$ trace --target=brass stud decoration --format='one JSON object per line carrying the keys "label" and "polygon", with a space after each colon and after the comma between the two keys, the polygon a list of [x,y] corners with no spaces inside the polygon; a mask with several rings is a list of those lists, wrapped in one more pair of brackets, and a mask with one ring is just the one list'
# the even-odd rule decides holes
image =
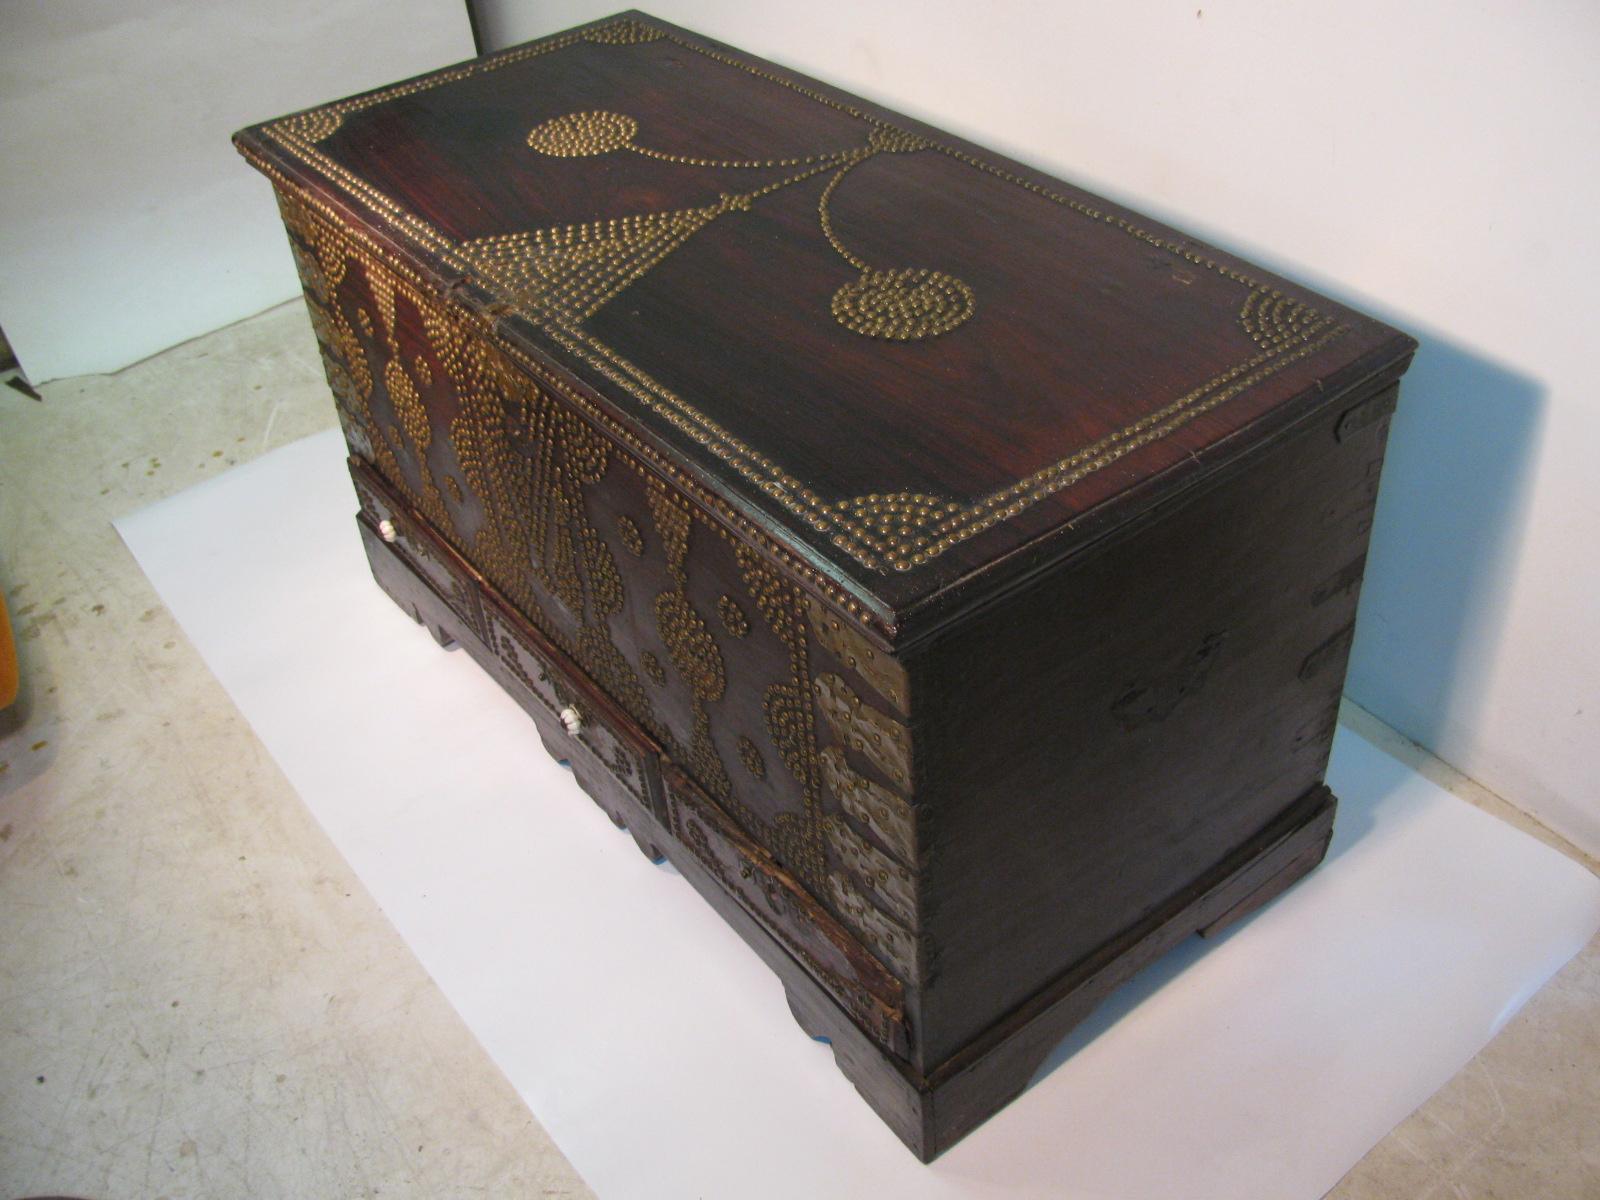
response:
{"label": "brass stud decoration", "polygon": [[976,307],[972,291],[962,280],[943,272],[921,268],[910,268],[899,270],[866,270],[859,278],[840,287],[833,295],[831,306],[834,317],[843,327],[861,335],[897,341],[921,340],[953,330],[971,317]]}
{"label": "brass stud decoration", "polygon": [[738,752],[742,762],[751,775],[757,779],[765,779],[767,772],[765,763],[759,749],[751,739],[742,735],[738,738]]}
{"label": "brass stud decoration", "polygon": [[619,515],[616,521],[619,539],[626,550],[635,557],[641,557],[644,552],[644,544],[642,535],[636,523],[624,515]]}
{"label": "brass stud decoration", "polygon": [[718,612],[724,627],[730,635],[736,638],[742,638],[748,635],[750,628],[748,619],[738,604],[731,596],[724,594],[719,599],[717,603]]}
{"label": "brass stud decoration", "polygon": [[637,132],[637,122],[631,116],[605,111],[567,113],[548,120],[535,127],[527,137],[528,145],[543,154],[554,157],[585,157],[608,153],[627,146]]}

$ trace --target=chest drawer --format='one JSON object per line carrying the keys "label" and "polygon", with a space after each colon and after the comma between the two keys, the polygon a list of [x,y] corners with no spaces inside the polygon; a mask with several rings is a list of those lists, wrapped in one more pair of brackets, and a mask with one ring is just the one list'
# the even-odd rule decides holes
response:
{"label": "chest drawer", "polygon": [[349,459],[349,468],[363,521],[395,557],[412,569],[435,593],[469,633],[484,636],[484,617],[472,573],[430,528],[425,520],[411,511],[367,464],[356,458]]}
{"label": "chest drawer", "polygon": [[669,764],[663,775],[673,835],[739,906],[780,942],[877,1042],[895,1054],[905,1055],[909,1045],[901,983],[847,930],[827,913],[775,859],[747,836],[681,772]]}
{"label": "chest drawer", "polygon": [[361,507],[360,519],[375,573],[386,589],[407,591],[401,603],[427,625],[453,635],[533,719],[542,741],[551,755],[568,764],[586,791],[619,827],[627,828],[648,857],[661,859],[661,834],[667,820],[659,769],[660,747],[558,650],[516,613],[507,601],[365,463],[353,457],[349,466]]}
{"label": "chest drawer", "polygon": [[663,855],[651,821],[665,823],[665,809],[659,770],[659,749],[602,693],[588,684],[554,647],[538,642],[536,634],[495,606],[486,606],[486,628],[496,664],[490,669],[532,717],[550,754],[567,762],[585,788],[619,827],[628,827],[647,855],[657,860]]}

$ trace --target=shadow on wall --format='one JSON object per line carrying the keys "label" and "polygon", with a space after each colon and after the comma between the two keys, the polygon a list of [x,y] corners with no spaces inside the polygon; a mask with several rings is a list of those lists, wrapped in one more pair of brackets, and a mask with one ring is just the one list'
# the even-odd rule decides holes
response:
{"label": "shadow on wall", "polygon": [[1514,577],[1548,397],[1545,385],[1474,352],[1408,315],[1388,310],[1371,297],[1353,294],[1271,254],[1210,235],[1180,214],[1112,192],[1110,197],[1205,238],[1212,244],[1413,335],[1420,344],[1412,366],[1402,381],[1399,405],[1392,422],[1346,686],[1348,697],[1449,763],[1467,749],[1483,710],[1483,679],[1498,647]]}
{"label": "shadow on wall", "polygon": [[1534,461],[1547,401],[1542,384],[1512,372],[1403,317],[1385,317],[1419,338],[1421,346],[1401,389],[1401,400],[1392,425],[1346,689],[1353,700],[1448,761],[1453,753],[1451,731],[1473,727],[1481,715],[1482,679],[1499,641],[1506,602],[1512,587]]}

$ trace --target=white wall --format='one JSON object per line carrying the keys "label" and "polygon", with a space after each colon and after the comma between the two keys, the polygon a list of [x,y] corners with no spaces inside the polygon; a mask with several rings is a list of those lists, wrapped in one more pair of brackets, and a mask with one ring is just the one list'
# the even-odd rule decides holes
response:
{"label": "white wall", "polygon": [[299,289],[267,184],[234,154],[228,136],[243,126],[472,56],[473,49],[463,0],[3,0],[0,4],[0,323],[31,380],[111,370],[292,297]]}
{"label": "white wall", "polygon": [[[1600,403],[1596,388],[1600,86],[1600,6],[1580,1],[1475,4],[1349,0],[1267,3],[901,0],[869,6],[840,0],[764,5],[745,0],[659,0],[650,11],[975,138],[1173,222],[1404,327],[1424,341],[1394,425],[1349,688],[1357,701],[1586,848],[1600,854]],[[477,0],[485,40],[494,49],[609,13],[614,2]]]}

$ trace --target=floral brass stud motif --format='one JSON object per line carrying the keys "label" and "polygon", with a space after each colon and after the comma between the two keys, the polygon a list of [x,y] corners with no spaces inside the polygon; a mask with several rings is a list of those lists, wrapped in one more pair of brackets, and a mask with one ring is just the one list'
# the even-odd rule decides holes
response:
{"label": "floral brass stud motif", "polygon": [[[931,146],[926,140],[888,125],[873,125],[866,145],[800,157],[756,160],[703,158],[662,152],[637,143],[638,123],[632,116],[609,111],[569,112],[538,124],[527,135],[527,145],[543,155],[560,158],[590,157],[622,150],[680,165],[714,168],[801,168],[797,173],[755,191],[736,196],[723,195],[717,204],[679,214],[637,214],[619,219],[542,231],[531,235],[509,235],[515,250],[544,257],[580,258],[583,274],[622,275],[624,262],[637,267],[621,285],[641,275],[710,220],[726,211],[747,210],[754,201],[831,169],[835,171],[823,191],[817,210],[822,233],[840,256],[861,274],[838,288],[831,299],[831,312],[838,323],[853,333],[886,340],[909,341],[936,337],[962,325],[976,310],[971,287],[950,273],[922,267],[878,268],[848,249],[833,226],[829,203],[849,172],[880,154],[916,153]],[[666,217],[677,237],[656,239],[660,250],[643,261],[625,231]],[[574,273],[571,265],[546,262],[546,274],[566,276]],[[481,240],[506,245],[506,238]],[[579,312],[590,316],[598,304]]]}

